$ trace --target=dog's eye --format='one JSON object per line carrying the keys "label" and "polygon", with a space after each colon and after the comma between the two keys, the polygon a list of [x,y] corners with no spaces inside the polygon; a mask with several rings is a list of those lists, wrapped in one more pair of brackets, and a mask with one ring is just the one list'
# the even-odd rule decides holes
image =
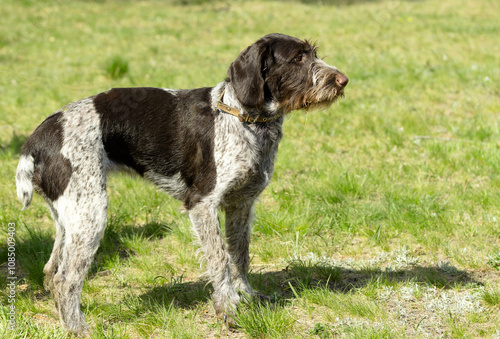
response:
{"label": "dog's eye", "polygon": [[303,54],[302,53],[298,55],[294,58],[294,60],[292,61],[297,62],[301,62],[303,58]]}

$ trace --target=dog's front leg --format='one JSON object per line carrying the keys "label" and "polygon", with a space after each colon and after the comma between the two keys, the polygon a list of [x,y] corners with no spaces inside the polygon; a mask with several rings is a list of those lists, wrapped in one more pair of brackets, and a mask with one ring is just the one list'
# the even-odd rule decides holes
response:
{"label": "dog's front leg", "polygon": [[214,204],[201,202],[190,209],[189,214],[192,223],[201,243],[201,246],[207,261],[208,272],[214,289],[213,296],[213,301],[215,310],[218,317],[223,317],[226,315],[233,315],[240,298],[231,281],[229,258],[224,245],[217,213],[217,205]]}
{"label": "dog's front leg", "polygon": [[248,297],[254,296],[254,292],[247,279],[250,263],[249,250],[251,227],[254,215],[253,200],[249,200],[241,203],[230,205],[225,208],[226,214],[226,220],[225,225],[227,246],[230,257],[232,281],[237,291]]}

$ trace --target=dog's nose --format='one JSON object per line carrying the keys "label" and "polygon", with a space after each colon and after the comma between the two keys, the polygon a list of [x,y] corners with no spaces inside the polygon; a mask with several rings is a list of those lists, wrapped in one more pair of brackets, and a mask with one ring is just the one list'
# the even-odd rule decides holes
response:
{"label": "dog's nose", "polygon": [[336,78],[336,82],[340,87],[344,87],[348,84],[349,80],[346,76],[342,74],[338,74]]}

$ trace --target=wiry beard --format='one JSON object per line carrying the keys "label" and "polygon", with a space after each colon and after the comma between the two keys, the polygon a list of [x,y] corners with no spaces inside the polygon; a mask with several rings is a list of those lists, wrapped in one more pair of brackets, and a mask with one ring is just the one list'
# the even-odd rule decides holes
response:
{"label": "wiry beard", "polygon": [[287,113],[293,110],[303,110],[308,111],[328,108],[330,106],[340,98],[344,97],[344,91],[343,87],[338,86],[336,82],[336,78],[339,72],[336,68],[328,65],[323,60],[319,60],[311,66],[312,79],[312,83],[308,90],[298,95],[290,97],[290,99],[282,103],[280,106],[284,108]]}

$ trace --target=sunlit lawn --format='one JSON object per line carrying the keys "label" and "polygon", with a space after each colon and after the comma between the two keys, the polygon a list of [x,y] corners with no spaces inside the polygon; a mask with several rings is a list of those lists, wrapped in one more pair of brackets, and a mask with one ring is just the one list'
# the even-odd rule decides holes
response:
{"label": "sunlit lawn", "polygon": [[[53,225],[42,199],[38,195],[29,209],[22,212],[16,197],[14,177],[22,142],[47,115],[68,103],[113,87],[144,86],[183,88],[213,86],[225,78],[228,66],[242,50],[263,35],[274,31],[318,41],[320,55],[346,73],[350,80],[344,99],[325,112],[292,113],[286,120],[274,178],[258,203],[251,248],[252,262],[251,282],[257,291],[272,296],[269,304],[250,303],[240,309],[240,327],[230,330],[215,317],[197,246],[181,204],[140,179],[122,175],[111,176],[108,187],[110,202],[108,228],[83,290],[82,308],[96,338],[315,337],[393,338],[408,337],[495,337],[500,335],[500,131],[499,3],[495,1],[342,1],[212,2],[110,1],[0,1],[0,166],[2,203],[0,240],[1,338],[62,338],[67,336],[54,311],[53,299],[43,291],[43,265],[49,258],[54,234]],[[17,288],[16,293],[17,324],[14,332],[7,328],[7,223],[16,223]]]}

